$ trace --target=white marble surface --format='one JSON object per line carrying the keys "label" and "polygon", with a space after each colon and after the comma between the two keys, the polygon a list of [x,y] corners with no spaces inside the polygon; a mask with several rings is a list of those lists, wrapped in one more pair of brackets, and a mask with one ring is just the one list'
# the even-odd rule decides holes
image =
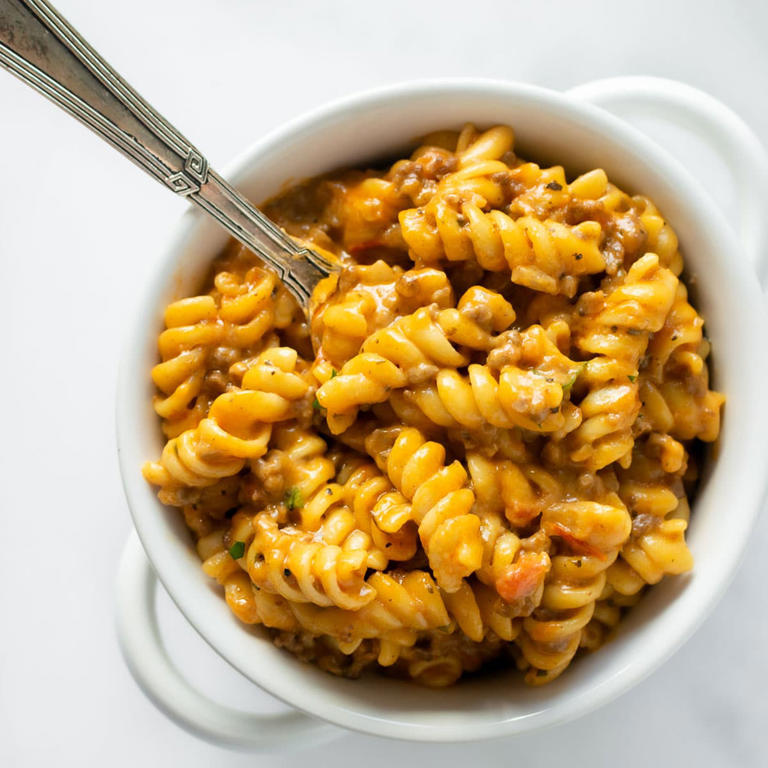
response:
{"label": "white marble surface", "polygon": [[[3,72],[0,76],[0,325],[2,336],[0,482],[0,766],[159,766],[322,765],[461,765],[476,759],[487,765],[768,766],[766,687],[768,518],[763,516],[735,581],[717,611],[674,659],[633,691],[602,710],[569,725],[511,741],[459,746],[409,745],[351,735],[309,753],[257,757],[233,753],[202,743],[170,723],[140,694],[121,661],[112,624],[115,566],[130,526],[115,461],[113,422],[114,385],[121,338],[136,297],[156,262],[160,242],[184,206],[80,126]],[[392,0],[385,2],[213,0],[59,0],[59,7],[139,90],[166,112],[219,166],[268,129],[314,105],[356,89],[409,78],[458,74],[519,79],[560,88],[609,74],[652,74],[676,77],[705,88],[739,111],[768,143],[764,91],[768,70],[768,6],[760,0],[736,3],[677,0],[648,0],[641,4],[605,0],[465,3]],[[234,705],[269,709],[278,705],[219,661],[162,597],[160,611],[169,645],[193,680]],[[666,136],[712,189],[724,170],[712,167],[696,143],[669,131]],[[723,509],[723,536],[728,535],[727,509]]]}

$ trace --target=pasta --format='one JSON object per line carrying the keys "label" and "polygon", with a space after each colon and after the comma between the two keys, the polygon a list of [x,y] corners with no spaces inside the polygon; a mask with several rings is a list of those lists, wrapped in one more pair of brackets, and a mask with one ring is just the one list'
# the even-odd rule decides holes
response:
{"label": "pasta", "polygon": [[623,193],[597,168],[569,180],[561,166],[543,167],[515,155],[513,129],[500,125],[481,132],[471,126],[432,134],[410,156],[381,171],[341,171],[296,185],[264,205],[265,212],[288,233],[339,260],[341,271],[317,286],[308,319],[276,278],[234,241],[215,262],[203,293],[169,304],[152,378],[158,390],[154,403],[166,440],[161,456],[142,469],[163,503],[180,508],[208,575],[221,585],[228,606],[243,623],[265,626],[278,646],[335,674],[355,677],[372,668],[432,686],[445,686],[500,659],[517,668],[530,686],[547,683],[562,675],[579,653],[593,652],[606,642],[647,587],[694,566],[685,538],[705,444],[717,440],[724,396],[709,388],[709,345],[683,279],[683,261],[673,229],[648,198]]}
{"label": "pasta", "polygon": [[[380,461],[380,467],[409,503],[407,518],[416,522],[425,555],[440,587],[447,592],[455,592],[461,588],[463,578],[472,574],[480,566],[482,549],[479,517],[471,512],[475,502],[475,495],[468,486],[468,474],[459,460],[446,465],[444,445],[428,440],[415,428],[395,429],[397,434],[388,434],[393,430],[377,430],[366,441],[366,449]],[[379,515],[374,512],[380,527],[386,530],[397,530],[406,517],[399,513],[392,516],[391,509]]]}

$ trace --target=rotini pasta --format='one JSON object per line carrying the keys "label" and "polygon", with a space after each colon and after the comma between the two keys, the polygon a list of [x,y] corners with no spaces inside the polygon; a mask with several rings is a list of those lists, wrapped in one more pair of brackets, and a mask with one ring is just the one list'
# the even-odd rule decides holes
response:
{"label": "rotini pasta", "polygon": [[335,435],[351,427],[360,405],[369,405],[387,400],[392,390],[433,378],[441,368],[455,369],[467,364],[469,358],[456,349],[457,345],[480,350],[490,349],[496,343],[491,332],[504,330],[516,319],[512,306],[500,295],[480,287],[473,287],[466,292],[455,308],[438,311],[434,305],[420,308],[412,314],[405,315],[369,336],[362,344],[360,353],[344,364],[338,375],[325,381],[317,392],[318,401],[325,409],[328,426]]}
{"label": "rotini pasta", "polygon": [[445,686],[497,659],[508,659],[532,686],[560,677],[579,653],[594,651],[607,641],[648,586],[693,567],[685,536],[704,443],[717,439],[724,396],[709,389],[708,341],[682,278],[683,260],[674,230],[648,198],[623,193],[597,168],[569,181],[562,166],[543,167],[516,157],[512,129],[500,125],[481,132],[469,124],[463,130],[432,133],[413,154],[382,171],[342,171],[297,185],[265,204],[264,211],[293,237],[338,259],[343,270],[317,286],[308,318],[257,258],[233,242],[217,260],[203,294],[169,304],[152,378],[158,390],[154,403],[166,440],[161,456],[142,470],[164,503],[181,508],[206,572],[222,586],[226,602],[241,622],[265,626],[277,645],[335,674],[356,677],[370,667],[432,686]]}
{"label": "rotini pasta", "polygon": [[[478,516],[470,513],[476,498],[470,487],[467,471],[458,460],[447,465],[445,448],[440,444],[428,440],[415,428],[377,430],[366,441],[366,448],[395,486],[410,503],[409,518],[418,525],[419,536],[430,566],[439,585],[447,592],[454,592],[461,588],[463,578],[470,575],[481,565],[482,545],[479,533],[480,523]],[[397,530],[403,520],[399,510],[394,516],[391,509],[379,514],[373,510],[378,523],[384,530]]]}

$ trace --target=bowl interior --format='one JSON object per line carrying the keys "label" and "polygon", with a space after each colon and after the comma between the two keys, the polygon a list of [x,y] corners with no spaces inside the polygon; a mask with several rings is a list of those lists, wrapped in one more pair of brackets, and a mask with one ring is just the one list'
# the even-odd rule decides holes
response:
{"label": "bowl interior", "polygon": [[691,575],[662,581],[629,613],[616,639],[595,654],[579,659],[560,679],[541,689],[526,688],[513,671],[469,679],[450,689],[435,691],[377,676],[374,683],[333,678],[273,647],[261,632],[240,625],[202,571],[179,513],[161,506],[139,475],[142,461],[159,455],[163,443],[151,401],[150,367],[154,364],[163,308],[168,301],[193,293],[227,237],[215,223],[192,211],[186,214],[142,306],[121,375],[118,420],[122,472],[136,526],[155,568],[174,600],[206,639],[241,672],[291,704],[339,724],[377,734],[417,739],[462,739],[501,735],[567,719],[603,703],[651,671],[689,635],[725,586],[735,566],[763,496],[763,477],[744,477],[739,468],[766,460],[766,415],[753,409],[766,378],[766,364],[742,329],[765,329],[759,290],[726,223],[700,189],[667,155],[615,118],[552,92],[514,84],[457,82],[395,88],[352,99],[294,123],[257,145],[235,164],[229,177],[251,200],[261,201],[293,182],[343,166],[365,166],[379,158],[406,156],[417,137],[437,128],[459,128],[467,120],[483,126],[506,122],[514,127],[519,154],[542,164],[563,163],[569,175],[601,166],[615,183],[629,191],[650,195],[677,232],[713,348],[714,385],[729,397],[720,441],[694,505],[688,540],[697,563]]}

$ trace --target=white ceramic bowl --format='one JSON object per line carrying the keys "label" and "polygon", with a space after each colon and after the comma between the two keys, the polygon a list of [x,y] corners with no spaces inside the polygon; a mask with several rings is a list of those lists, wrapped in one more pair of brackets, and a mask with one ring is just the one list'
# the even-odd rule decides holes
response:
{"label": "white ceramic bowl", "polygon": [[[515,672],[470,680],[445,690],[431,690],[377,676],[354,681],[332,677],[275,648],[262,632],[240,625],[202,571],[178,510],[163,507],[139,473],[143,461],[160,453],[162,444],[149,372],[156,359],[156,340],[165,303],[196,291],[211,260],[227,240],[224,231],[195,210],[184,215],[137,312],[120,376],[118,407],[119,454],[126,493],[141,542],[162,583],[187,619],[218,653],[252,681],[299,710],[343,727],[377,735],[411,740],[454,741],[504,736],[572,719],[616,697],[661,664],[688,637],[713,606],[731,578],[764,497],[768,459],[768,416],[761,404],[768,375],[765,355],[754,345],[768,337],[761,291],[740,242],[718,208],[674,159],[629,125],[577,97],[521,84],[480,81],[443,81],[399,86],[351,97],[293,122],[252,147],[229,170],[228,178],[253,200],[263,201],[285,185],[338,167],[364,164],[372,159],[403,156],[420,134],[472,121],[483,127],[502,122],[514,126],[520,155],[545,163],[563,163],[570,174],[600,166],[621,188],[650,195],[677,231],[713,350],[714,385],[728,395],[720,445],[695,501],[688,540],[697,564],[689,576],[668,579],[656,587],[629,614],[615,640],[596,653],[580,659],[556,682],[536,690],[524,686]],[[319,738],[324,730],[300,715],[273,718],[264,730],[263,719],[230,714],[184,687],[159,654],[148,598],[150,579],[134,553],[123,567],[119,628],[132,671],[154,699],[184,725],[207,737],[240,744],[295,740],[304,730]],[[765,159],[760,146],[739,120],[718,103],[691,89],[663,81],[634,80],[586,90],[581,94],[594,99],[631,96],[646,104],[664,104],[681,119],[694,114],[731,160],[735,173],[740,163],[765,179]],[[757,240],[759,216],[752,219],[750,237]]]}

